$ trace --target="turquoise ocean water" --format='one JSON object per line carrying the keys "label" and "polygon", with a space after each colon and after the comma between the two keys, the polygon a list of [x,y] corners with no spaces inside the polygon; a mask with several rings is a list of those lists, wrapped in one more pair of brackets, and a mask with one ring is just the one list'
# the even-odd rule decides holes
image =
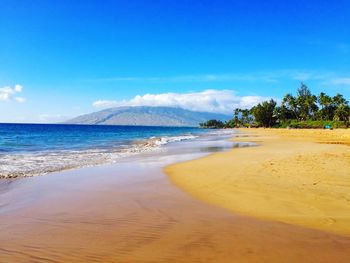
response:
{"label": "turquoise ocean water", "polygon": [[194,140],[208,133],[208,130],[196,128],[174,127],[119,126],[79,125],[40,124],[0,124],[0,177],[10,177],[39,175],[61,170],[92,165],[117,162],[120,158],[154,150],[167,144],[185,140]]}

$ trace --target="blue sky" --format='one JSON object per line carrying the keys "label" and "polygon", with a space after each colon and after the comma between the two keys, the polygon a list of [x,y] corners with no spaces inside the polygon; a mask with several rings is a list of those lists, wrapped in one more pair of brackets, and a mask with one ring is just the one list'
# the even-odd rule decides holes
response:
{"label": "blue sky", "polygon": [[115,1],[32,1],[0,0],[0,122],[53,122],[106,107],[124,105],[166,105],[203,110],[227,112],[235,106],[248,106],[268,97],[280,98],[286,93],[295,91],[301,81],[305,82],[315,94],[324,91],[332,95],[339,92],[350,98],[350,1],[343,0],[331,1],[312,0],[298,1],[178,1],[163,0],[143,1],[139,0]]}

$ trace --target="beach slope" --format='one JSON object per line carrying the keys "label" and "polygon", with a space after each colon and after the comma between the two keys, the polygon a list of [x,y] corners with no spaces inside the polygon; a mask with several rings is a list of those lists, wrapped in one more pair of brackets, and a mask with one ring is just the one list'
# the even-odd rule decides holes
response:
{"label": "beach slope", "polygon": [[350,130],[287,130],[261,129],[247,130],[243,129],[238,137],[234,138],[235,141],[255,142],[260,146],[245,148],[235,148],[227,152],[214,154],[197,160],[180,163],[168,166],[165,170],[172,182],[195,197],[212,204],[243,214],[262,219],[271,220],[312,228],[343,235],[350,235]]}

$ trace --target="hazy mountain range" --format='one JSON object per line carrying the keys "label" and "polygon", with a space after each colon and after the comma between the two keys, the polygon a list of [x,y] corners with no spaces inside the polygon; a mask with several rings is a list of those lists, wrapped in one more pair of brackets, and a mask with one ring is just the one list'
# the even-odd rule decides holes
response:
{"label": "hazy mountain range", "polygon": [[135,107],[117,107],[79,116],[65,122],[67,124],[82,124],[115,125],[131,125],[154,126],[185,126],[194,127],[199,126],[199,123],[212,119],[223,120],[221,121],[229,120],[232,116],[217,113],[201,112],[186,110],[181,108],[167,107],[160,107],[139,106]]}

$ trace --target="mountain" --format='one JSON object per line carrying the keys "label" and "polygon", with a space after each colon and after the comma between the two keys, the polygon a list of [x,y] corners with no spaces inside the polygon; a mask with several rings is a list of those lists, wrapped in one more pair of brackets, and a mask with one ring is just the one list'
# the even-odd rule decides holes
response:
{"label": "mountain", "polygon": [[166,107],[135,106],[137,107],[119,107],[107,109],[101,111],[79,116],[73,119],[67,121],[64,123],[69,124],[114,125],[129,125],[152,126],[185,126],[194,127],[199,126],[199,123],[212,119],[223,120],[221,121],[229,120],[231,117],[227,115],[215,113],[190,111],[180,108]]}

